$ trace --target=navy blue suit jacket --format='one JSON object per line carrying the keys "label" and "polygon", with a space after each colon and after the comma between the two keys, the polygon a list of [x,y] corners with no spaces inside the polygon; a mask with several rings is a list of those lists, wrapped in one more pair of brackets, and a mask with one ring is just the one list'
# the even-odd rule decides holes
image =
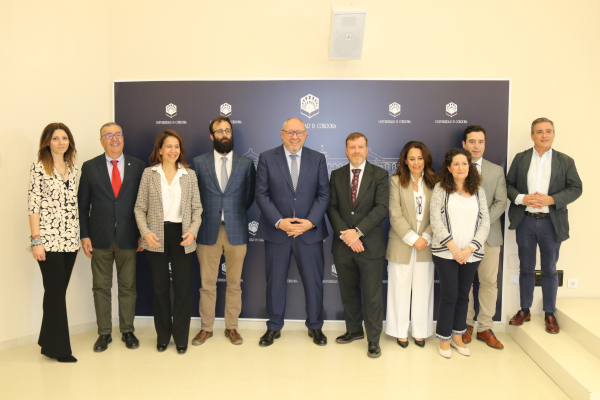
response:
{"label": "navy blue suit jacket", "polygon": [[289,238],[286,232],[274,227],[281,218],[292,218],[295,210],[295,218],[308,219],[316,226],[298,237],[306,244],[316,243],[326,238],[328,234],[324,216],[329,202],[330,190],[325,155],[303,146],[301,157],[299,175],[296,193],[294,192],[291,177],[284,150],[283,145],[260,154],[257,170],[256,191],[256,201],[261,213],[257,235],[267,241],[275,243],[283,243]]}
{"label": "navy blue suit jacket", "polygon": [[198,232],[197,243],[204,245],[214,245],[218,238],[222,212],[225,212],[225,224],[228,242],[233,245],[242,245],[248,243],[248,226],[247,211],[254,202],[256,171],[252,160],[236,153],[232,153],[232,167],[225,192],[221,191],[215,168],[214,150],[192,159],[197,177],[203,209],[202,216],[202,223]]}

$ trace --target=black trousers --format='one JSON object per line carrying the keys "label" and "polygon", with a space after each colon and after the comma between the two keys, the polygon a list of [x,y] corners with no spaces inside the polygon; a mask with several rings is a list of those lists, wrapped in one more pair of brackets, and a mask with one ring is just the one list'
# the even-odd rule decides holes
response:
{"label": "black trousers", "polygon": [[46,252],[46,261],[38,261],[42,274],[44,290],[43,307],[43,318],[38,343],[41,347],[41,354],[53,358],[65,357],[72,354],[70,343],[66,304],[65,296],[77,254],[77,252]]}
{"label": "black trousers", "polygon": [[[347,331],[352,333],[363,331],[362,323],[364,319],[368,342],[379,343],[383,320],[383,303],[382,290],[383,258],[369,259],[362,257],[357,253],[349,257],[334,256],[334,260],[338,277]],[[362,285],[362,297],[361,294],[361,283]]]}
{"label": "black trousers", "polygon": [[[157,344],[168,344],[172,335],[177,346],[186,346],[188,342],[191,316],[191,295],[190,290],[192,253],[186,254],[184,247],[180,245],[182,238],[182,224],[172,223],[164,225],[165,246],[165,252],[159,252],[145,251],[153,281],[154,296],[153,307],[155,327],[157,334]],[[170,290],[172,282],[174,294],[173,308],[171,310],[171,303]]]}
{"label": "black trousers", "polygon": [[480,261],[460,265],[457,261],[438,257],[433,254],[433,262],[439,278],[440,283],[441,299],[440,303],[436,329],[436,337],[443,340],[450,340],[452,334],[464,334],[467,328],[466,319],[468,309],[469,295],[472,283]]}

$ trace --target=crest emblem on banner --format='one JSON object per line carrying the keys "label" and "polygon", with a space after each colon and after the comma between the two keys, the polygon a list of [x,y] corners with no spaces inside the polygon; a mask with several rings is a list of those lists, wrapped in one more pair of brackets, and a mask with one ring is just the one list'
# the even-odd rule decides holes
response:
{"label": "crest emblem on banner", "polygon": [[221,271],[225,276],[226,274],[226,263],[222,263],[221,266]]}
{"label": "crest emblem on banner", "polygon": [[230,104],[226,103],[225,103],[220,106],[220,112],[222,116],[228,117],[231,115],[232,111],[232,107]]}
{"label": "crest emblem on banner", "polygon": [[255,221],[253,221],[248,224],[249,233],[253,235],[256,235],[257,229],[258,231],[259,223]]}
{"label": "crest emblem on banner", "polygon": [[309,118],[311,118],[319,114],[319,98],[311,94],[309,94],[301,98],[301,114]]}
{"label": "crest emblem on banner", "polygon": [[166,106],[166,115],[170,118],[172,118],[176,116],[177,114],[177,107],[175,104],[171,103]]}
{"label": "crest emblem on banner", "polygon": [[457,114],[457,110],[458,106],[455,103],[451,102],[446,105],[446,114],[451,117],[453,117]]}
{"label": "crest emblem on banner", "polygon": [[396,102],[394,102],[389,105],[389,114],[394,117],[397,117],[401,112],[401,105]]}
{"label": "crest emblem on banner", "polygon": [[333,264],[331,270],[333,276],[337,278],[338,277],[337,272],[335,265],[336,264]]}

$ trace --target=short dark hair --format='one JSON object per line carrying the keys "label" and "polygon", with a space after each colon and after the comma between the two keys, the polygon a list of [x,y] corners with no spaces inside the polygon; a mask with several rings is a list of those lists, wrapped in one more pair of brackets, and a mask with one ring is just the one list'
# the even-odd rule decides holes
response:
{"label": "short dark hair", "polygon": [[227,122],[230,126],[231,130],[233,131],[232,123],[228,117],[220,115],[211,121],[209,127],[209,131],[211,135],[214,135],[214,130],[213,128],[214,124],[218,123],[219,122]]}
{"label": "short dark hair", "polygon": [[353,132],[355,133],[351,133],[346,139],[346,148],[349,140],[356,140],[362,137],[363,139],[364,137],[367,146],[368,148],[368,141],[367,137],[363,134],[359,132]]}
{"label": "short dark hair", "polygon": [[100,130],[100,134],[102,137],[102,132],[105,127],[114,126],[119,126],[122,130],[122,127],[118,124],[114,122],[108,122],[101,126]]}
{"label": "short dark hair", "polygon": [[554,130],[554,123],[550,119],[543,117],[542,117],[534,120],[531,125],[531,134],[535,133],[534,132],[534,128],[538,123],[542,123],[546,122],[551,124],[552,126],[553,132]]}
{"label": "short dark hair", "polygon": [[484,138],[486,137],[486,133],[485,129],[481,126],[477,125],[472,125],[467,127],[466,127],[463,133],[463,142],[467,142],[467,137],[469,133],[476,132],[480,132],[480,131],[484,133]]}
{"label": "short dark hair", "polygon": [[172,130],[165,130],[158,135],[156,139],[154,148],[150,157],[150,165],[155,166],[163,161],[160,155],[160,150],[164,142],[167,137],[175,137],[179,141],[180,149],[180,153],[179,157],[177,161],[185,168],[189,167],[189,164],[185,163],[184,159],[185,155],[185,150],[183,142],[180,136],[176,131]]}
{"label": "short dark hair", "polygon": [[472,157],[470,152],[463,148],[454,148],[446,152],[441,168],[439,172],[440,184],[441,188],[445,190],[447,194],[451,194],[455,189],[455,184],[453,176],[448,169],[448,168],[452,163],[454,156],[463,155],[467,158],[469,165],[469,171],[464,183],[463,189],[472,195],[476,194],[478,192],[481,181],[481,177],[477,170],[476,166],[472,162]]}

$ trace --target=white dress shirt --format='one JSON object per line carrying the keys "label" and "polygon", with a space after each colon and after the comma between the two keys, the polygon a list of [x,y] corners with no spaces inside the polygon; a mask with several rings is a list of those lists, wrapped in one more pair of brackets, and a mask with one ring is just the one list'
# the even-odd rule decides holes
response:
{"label": "white dress shirt", "polygon": [[482,165],[483,158],[481,158],[477,161],[473,162],[475,165],[479,174],[481,175]]}
{"label": "white dress shirt", "polygon": [[105,153],[108,174],[111,182],[112,184],[112,172],[114,167],[112,163],[110,162],[116,160],[117,162],[117,167],[119,171],[120,174],[121,182],[123,182],[124,176],[124,153],[122,152],[120,156],[116,159],[113,159],[110,157]]}
{"label": "white dress shirt", "polygon": [[169,185],[161,163],[151,169],[157,171],[161,177],[161,185],[164,221],[168,221],[178,223],[182,223],[182,210],[181,187],[180,179],[182,175],[187,175],[187,170],[180,165],[179,163],[177,171],[170,185]]}
{"label": "white dress shirt", "polygon": [[[226,167],[228,179],[231,175],[232,165],[232,152],[230,152],[224,156],[216,151],[214,151],[215,165],[215,170],[218,182],[220,187],[222,187],[221,177],[222,161],[222,157],[226,157]],[[224,221],[224,211],[221,214],[221,221]]]}
{"label": "white dress shirt", "polygon": [[[360,171],[358,180],[358,184],[356,194],[356,198],[358,198],[358,195],[362,178],[364,174],[365,164],[366,166],[366,160],[357,168],[361,170]],[[354,177],[354,175],[352,171],[353,169],[357,169],[350,163],[349,162],[350,172],[350,187],[352,187],[352,181]]]}
{"label": "white dress shirt", "polygon": [[[538,153],[533,147],[533,154],[527,176],[528,191],[530,194],[537,192],[547,195],[550,183],[552,156],[552,149],[549,150],[540,157]],[[549,207],[544,205],[540,211],[540,209],[527,206],[525,211],[532,213],[549,213]],[[523,205],[523,199],[526,194],[519,194],[515,200],[515,204],[519,205]]]}
{"label": "white dress shirt", "polygon": [[[292,157],[289,156],[293,154],[287,150],[284,145],[284,150],[286,157],[286,159],[290,173],[290,177],[291,175],[291,169]],[[296,153],[294,154],[298,156],[296,159],[297,164],[298,168],[298,173],[300,173],[301,158],[302,148],[300,148],[300,150]]]}
{"label": "white dress shirt", "polygon": [[[415,180],[411,173],[411,183],[409,186],[409,188],[413,194],[414,204],[416,214],[417,226],[417,230],[420,230],[420,225],[423,219],[426,198],[423,186],[423,171],[418,181]],[[427,241],[428,245],[430,244],[432,239],[431,236],[424,232],[422,236],[420,236],[414,231],[409,231],[402,240],[407,244],[412,247],[417,240],[422,237]],[[417,181],[418,191],[414,192],[412,184]],[[419,206],[417,198],[420,197],[420,208]]]}

